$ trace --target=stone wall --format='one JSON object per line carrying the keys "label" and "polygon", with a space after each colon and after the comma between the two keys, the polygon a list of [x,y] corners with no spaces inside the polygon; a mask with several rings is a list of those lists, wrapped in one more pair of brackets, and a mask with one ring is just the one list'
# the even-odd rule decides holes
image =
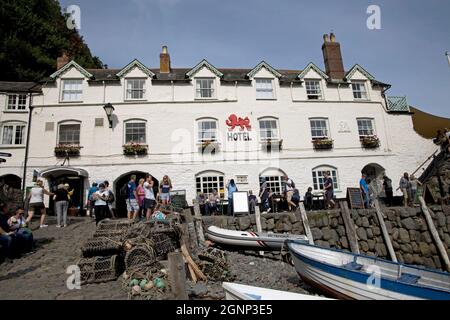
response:
{"label": "stone wall", "polygon": [[[443,269],[443,262],[438,253],[437,248],[427,226],[425,218],[420,208],[399,208],[384,208],[385,220],[386,227],[390,236],[398,261],[402,263],[425,266],[429,268]],[[313,235],[315,244],[322,247],[341,249],[349,251],[350,247],[343,219],[340,210],[330,210],[326,211],[316,211],[307,213],[310,228]],[[375,210],[350,210],[352,219],[356,230],[359,246],[361,253],[370,256],[390,259],[387,248]],[[305,234],[303,223],[300,214],[295,213],[266,214],[261,216],[261,225],[264,232]],[[255,215],[234,218],[226,216],[202,217],[205,229],[211,225],[232,230],[249,230],[256,231]],[[432,218],[447,251],[450,257],[450,206],[431,206],[430,211]]]}

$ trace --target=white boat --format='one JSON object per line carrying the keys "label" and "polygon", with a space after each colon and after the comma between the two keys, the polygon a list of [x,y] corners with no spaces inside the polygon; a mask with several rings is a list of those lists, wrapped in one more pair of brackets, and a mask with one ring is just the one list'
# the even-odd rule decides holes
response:
{"label": "white boat", "polygon": [[386,260],[345,252],[334,249],[327,249],[296,241],[287,241],[287,245],[291,254],[297,272],[304,282],[338,299],[377,300],[414,300],[418,299],[439,300],[450,300],[450,273],[432,270],[401,264]]}
{"label": "white boat", "polygon": [[222,286],[225,290],[226,300],[334,300],[332,299],[317,296],[281,291],[251,286],[240,284],[235,283],[223,282]]}
{"label": "white boat", "polygon": [[249,231],[238,231],[219,228],[215,226],[210,226],[206,233],[208,239],[216,243],[228,246],[236,246],[244,248],[262,250],[281,250],[286,240],[308,241],[307,237],[303,235],[282,234],[268,233],[261,233]]}

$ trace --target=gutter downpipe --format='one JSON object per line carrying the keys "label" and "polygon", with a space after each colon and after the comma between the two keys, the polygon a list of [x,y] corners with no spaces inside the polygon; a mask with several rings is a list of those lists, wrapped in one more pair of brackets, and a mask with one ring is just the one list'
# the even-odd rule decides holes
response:
{"label": "gutter downpipe", "polygon": [[29,92],[29,113],[27,129],[27,136],[25,152],[24,165],[23,176],[22,181],[22,185],[23,197],[25,197],[26,176],[27,168],[28,156],[29,152],[30,136],[31,130],[32,112],[33,108],[32,103],[32,94],[30,90]]}

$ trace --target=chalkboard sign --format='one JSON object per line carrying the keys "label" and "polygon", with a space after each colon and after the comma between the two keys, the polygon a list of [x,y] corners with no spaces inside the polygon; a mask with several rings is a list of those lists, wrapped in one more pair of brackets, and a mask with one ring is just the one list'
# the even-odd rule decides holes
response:
{"label": "chalkboard sign", "polygon": [[234,214],[249,214],[248,192],[234,192],[233,195],[233,210]]}
{"label": "chalkboard sign", "polygon": [[360,188],[347,188],[347,200],[348,198],[350,204],[350,208],[355,209],[363,209],[365,208],[362,193]]}
{"label": "chalkboard sign", "polygon": [[181,208],[185,208],[187,207],[186,194],[186,190],[176,190],[174,191],[170,191],[170,195],[171,203],[173,206]]}

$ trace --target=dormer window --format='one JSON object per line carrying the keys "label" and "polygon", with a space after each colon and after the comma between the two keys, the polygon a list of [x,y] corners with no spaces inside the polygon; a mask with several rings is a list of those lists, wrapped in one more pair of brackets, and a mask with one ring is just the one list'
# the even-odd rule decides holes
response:
{"label": "dormer window", "polygon": [[322,94],[321,89],[320,80],[305,80],[305,85],[308,99],[311,100],[318,100],[322,99]]}
{"label": "dormer window", "polygon": [[256,87],[256,99],[260,100],[269,99],[274,99],[273,87],[273,83],[272,79],[262,78],[257,78],[259,79],[255,79]]}
{"label": "dormer window", "polygon": [[214,79],[210,78],[197,78],[196,81],[196,98],[199,99],[211,99],[215,97],[214,94],[215,94],[214,85]]}
{"label": "dormer window", "polygon": [[352,82],[352,87],[354,99],[359,100],[367,100],[368,98],[365,82]]}
{"label": "dormer window", "polygon": [[126,100],[143,100],[145,96],[145,79],[127,79],[126,82]]}
{"label": "dormer window", "polygon": [[72,79],[70,80],[62,80],[63,84],[62,97],[62,101],[65,102],[77,102],[82,101],[82,84],[83,80],[81,79]]}

